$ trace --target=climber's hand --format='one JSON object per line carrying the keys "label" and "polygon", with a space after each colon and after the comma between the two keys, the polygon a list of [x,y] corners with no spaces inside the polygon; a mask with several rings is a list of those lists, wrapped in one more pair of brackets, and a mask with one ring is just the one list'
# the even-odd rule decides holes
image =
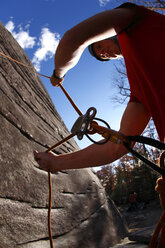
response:
{"label": "climber's hand", "polygon": [[57,86],[57,87],[61,84],[62,85],[63,80],[64,82],[64,77],[61,77],[61,78],[57,76],[56,77],[55,71],[56,70],[54,70],[52,75],[50,79],[51,83],[53,86]]}
{"label": "climber's hand", "polygon": [[55,162],[58,156],[51,152],[39,152],[35,150],[33,152],[35,161],[38,163],[39,167],[39,169],[40,169],[44,170],[48,172],[56,173],[60,170],[55,167],[56,162]]}

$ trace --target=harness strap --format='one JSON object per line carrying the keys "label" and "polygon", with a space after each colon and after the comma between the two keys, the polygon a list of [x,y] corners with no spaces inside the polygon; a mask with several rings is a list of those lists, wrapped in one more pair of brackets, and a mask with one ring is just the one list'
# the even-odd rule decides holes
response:
{"label": "harness strap", "polygon": [[165,143],[159,141],[148,137],[142,136],[127,136],[127,138],[131,141],[133,141],[148,145],[152,146],[161,150],[165,150]]}
{"label": "harness strap", "polygon": [[154,170],[156,171],[165,177],[165,171],[164,169],[159,167],[154,163],[150,161],[146,158],[144,157],[140,154],[131,148],[129,144],[125,142],[123,143],[124,145],[127,149],[129,151],[135,156],[145,163],[149,166]]}
{"label": "harness strap", "polygon": [[[93,123],[92,126],[96,132],[102,135],[105,139],[106,140],[104,143],[93,142],[100,145],[106,143],[106,141],[109,141],[110,141],[117,144],[120,143],[122,143],[126,148],[126,149],[139,159],[145,163],[149,166],[154,170],[161,174],[165,179],[165,169],[156,165],[156,164],[152,162],[146,158],[142,156],[142,155],[131,148],[131,142],[138,142],[144,144],[146,144],[152,146],[161,150],[165,150],[165,143],[159,141],[148,137],[140,136],[126,136],[121,133],[115,131],[109,128],[107,128],[100,126],[97,124]],[[92,141],[94,140],[89,139]]]}

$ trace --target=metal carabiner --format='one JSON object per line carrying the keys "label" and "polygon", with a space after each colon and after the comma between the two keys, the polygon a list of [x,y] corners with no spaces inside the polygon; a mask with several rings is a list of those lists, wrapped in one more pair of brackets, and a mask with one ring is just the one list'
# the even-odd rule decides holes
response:
{"label": "metal carabiner", "polygon": [[88,130],[89,127],[90,129],[90,124],[92,120],[93,120],[95,116],[97,111],[96,112],[96,108],[92,107],[90,107],[86,112],[85,114],[80,116],[76,121],[73,126],[71,130],[71,132],[73,135],[77,135],[77,137],[80,141],[83,137],[85,133],[86,134]]}

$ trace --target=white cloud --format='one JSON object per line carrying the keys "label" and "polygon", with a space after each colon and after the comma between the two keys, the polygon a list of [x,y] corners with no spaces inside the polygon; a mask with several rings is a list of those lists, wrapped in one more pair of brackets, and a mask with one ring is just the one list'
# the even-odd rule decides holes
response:
{"label": "white cloud", "polygon": [[32,61],[37,71],[40,71],[40,67],[42,60],[46,61],[54,56],[55,51],[58,45],[60,38],[60,34],[51,32],[48,28],[42,28],[38,43],[36,43],[36,37],[33,37],[29,35],[29,30],[30,26],[29,22],[23,29],[21,24],[17,26],[18,32],[15,31],[15,26],[14,22],[10,19],[5,26],[8,31],[10,31],[13,36],[17,41],[23,49],[32,48],[37,44],[38,48],[35,52]]}
{"label": "white cloud", "polygon": [[46,61],[54,56],[55,51],[58,45],[60,39],[60,35],[57,33],[53,33],[47,28],[43,28],[41,32],[41,35],[39,39],[39,44],[38,42],[39,47],[36,51],[32,60],[32,62],[34,65],[37,71],[40,71],[40,65],[42,60]]}
{"label": "white cloud", "polygon": [[99,3],[101,7],[106,5],[110,0],[99,0]]}
{"label": "white cloud", "polygon": [[14,23],[12,21],[8,21],[8,22],[5,27],[6,27],[7,30],[12,33],[15,27]]}
{"label": "white cloud", "polygon": [[11,32],[13,36],[17,41],[23,49],[32,48],[34,47],[35,43],[35,41],[36,37],[33,37],[29,35],[29,29],[28,31],[29,25],[26,25],[25,29],[24,31],[21,25],[19,25],[19,30],[18,32],[14,31],[15,27],[14,23],[13,21],[9,21],[6,25],[6,29]]}

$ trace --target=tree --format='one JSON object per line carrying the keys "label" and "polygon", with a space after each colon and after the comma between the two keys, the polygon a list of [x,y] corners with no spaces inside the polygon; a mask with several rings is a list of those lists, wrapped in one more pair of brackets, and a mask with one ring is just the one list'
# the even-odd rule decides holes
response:
{"label": "tree", "polygon": [[123,59],[121,60],[120,60],[115,63],[114,64],[116,72],[115,74],[115,78],[113,84],[115,88],[117,88],[118,93],[112,97],[112,102],[122,104],[126,104],[128,102],[130,94],[130,88],[127,76],[125,64]]}
{"label": "tree", "polygon": [[[139,5],[142,5],[152,10],[160,11],[164,11],[165,9],[165,1],[161,0],[163,1],[159,0],[150,0],[152,1],[146,0],[147,1],[143,0],[129,0],[129,1]],[[127,1],[122,0],[118,0],[116,1],[120,4],[125,2]]]}
{"label": "tree", "polygon": [[[138,201],[147,202],[156,198],[158,198],[158,194],[156,193],[155,188],[156,181],[159,176],[157,172],[154,171],[145,164],[130,154],[127,154],[118,161],[116,166],[109,165],[101,168],[101,170],[97,172],[97,175],[101,181],[102,185],[104,186],[108,196],[110,196],[115,202],[118,205],[124,204],[129,202],[129,194],[133,191],[137,192],[138,197]],[[139,147],[135,148],[143,155],[144,155],[153,161],[157,160],[159,155],[156,150],[156,149],[151,151],[155,154],[151,154],[149,149],[142,145],[135,145]]]}
{"label": "tree", "polygon": [[113,170],[111,165],[106,165],[108,166],[103,166],[101,170],[97,171],[97,175],[99,178],[108,195],[111,195],[112,191],[113,193],[114,187],[114,182],[115,180]]}
{"label": "tree", "polygon": [[137,0],[138,1],[134,0],[129,0],[132,2],[143,5],[152,10],[160,11],[164,11],[165,9],[165,1],[158,1],[160,0],[151,1]]}

